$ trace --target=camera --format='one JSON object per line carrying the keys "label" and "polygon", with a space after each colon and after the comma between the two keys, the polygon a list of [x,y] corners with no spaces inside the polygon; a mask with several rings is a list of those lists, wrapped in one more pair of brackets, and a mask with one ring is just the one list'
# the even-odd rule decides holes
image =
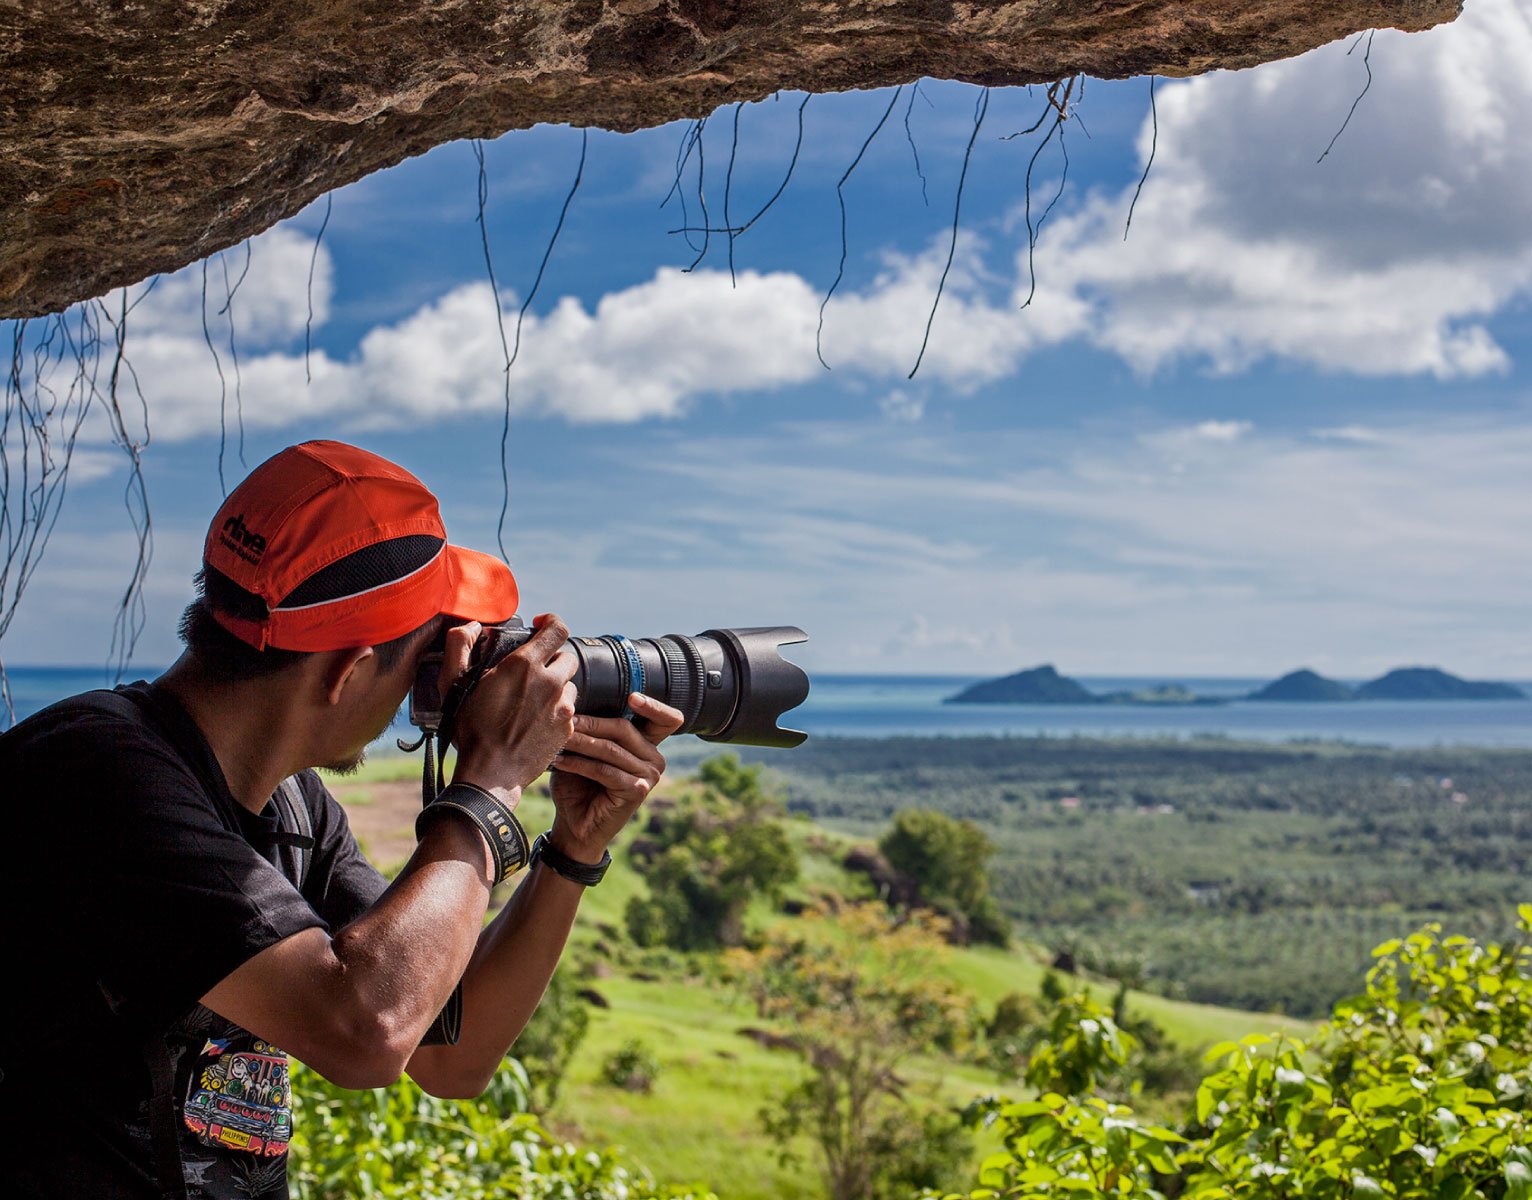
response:
{"label": "camera", "polygon": [[[795,626],[710,629],[691,637],[675,634],[652,638],[630,638],[619,635],[571,638],[563,649],[575,655],[578,665],[572,681],[577,691],[576,711],[593,716],[632,717],[626,698],[637,691],[678,709],[685,719],[678,733],[693,733],[707,741],[790,748],[806,740],[806,732],[778,727],[779,717],[805,700],[811,687],[806,672],[780,655],[781,646],[807,641],[807,635]],[[410,695],[409,720],[423,731],[435,733],[442,726],[445,699],[439,686],[444,644],[438,641],[425,656]],[[531,638],[533,632],[518,617],[485,629],[474,648],[467,673],[456,687],[467,690],[492,666]]]}

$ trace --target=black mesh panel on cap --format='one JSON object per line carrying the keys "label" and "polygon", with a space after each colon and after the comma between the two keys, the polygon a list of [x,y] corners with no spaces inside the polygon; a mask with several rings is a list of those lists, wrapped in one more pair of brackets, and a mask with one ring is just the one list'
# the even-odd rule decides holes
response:
{"label": "black mesh panel on cap", "polygon": [[445,540],[429,535],[410,535],[377,543],[357,551],[317,571],[279,602],[275,608],[298,608],[334,600],[381,587],[412,574],[434,559],[445,544]]}

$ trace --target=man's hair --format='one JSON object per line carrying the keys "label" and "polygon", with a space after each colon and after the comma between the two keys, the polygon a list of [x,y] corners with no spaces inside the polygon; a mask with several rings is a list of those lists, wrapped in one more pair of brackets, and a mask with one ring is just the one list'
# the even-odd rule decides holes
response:
{"label": "man's hair", "polygon": [[[213,611],[248,620],[261,621],[267,616],[266,602],[214,569],[205,567],[194,578],[198,597],[186,608],[179,623],[179,636],[209,675],[222,682],[246,682],[272,675],[303,660],[310,653],[270,647],[259,651],[224,628],[216,619]],[[382,671],[393,671],[430,631],[432,635],[442,627],[443,618],[437,615],[415,630],[373,647]]]}

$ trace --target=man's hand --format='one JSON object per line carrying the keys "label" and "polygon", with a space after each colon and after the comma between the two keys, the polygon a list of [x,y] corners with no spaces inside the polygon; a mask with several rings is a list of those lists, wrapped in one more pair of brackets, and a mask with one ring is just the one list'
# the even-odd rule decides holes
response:
{"label": "man's hand", "polygon": [[[559,654],[569,635],[567,627],[554,615],[544,615],[534,618],[535,634],[526,642],[487,671],[462,708],[454,738],[458,755],[453,781],[470,782],[487,789],[506,789],[517,792],[544,772],[574,731],[576,690],[570,681],[578,665],[572,654]],[[483,628],[476,621],[448,631],[441,676],[443,694],[467,668],[473,647]]]}
{"label": "man's hand", "polygon": [[628,703],[642,724],[619,718],[600,718],[578,713],[574,719],[574,730],[554,764],[550,788],[556,814],[549,838],[556,848],[578,862],[599,862],[607,847],[659,781],[667,763],[657,746],[684,723],[683,713],[636,691],[628,697]]}

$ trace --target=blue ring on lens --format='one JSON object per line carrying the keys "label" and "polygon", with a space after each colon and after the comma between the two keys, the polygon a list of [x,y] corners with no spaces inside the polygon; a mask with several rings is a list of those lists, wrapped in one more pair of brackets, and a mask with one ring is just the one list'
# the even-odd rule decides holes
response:
{"label": "blue ring on lens", "polygon": [[644,690],[645,675],[642,661],[636,648],[628,638],[622,635],[606,635],[607,640],[621,649],[627,660],[629,679],[629,685],[624,697],[623,719],[631,720],[636,716],[627,701],[627,696]]}

